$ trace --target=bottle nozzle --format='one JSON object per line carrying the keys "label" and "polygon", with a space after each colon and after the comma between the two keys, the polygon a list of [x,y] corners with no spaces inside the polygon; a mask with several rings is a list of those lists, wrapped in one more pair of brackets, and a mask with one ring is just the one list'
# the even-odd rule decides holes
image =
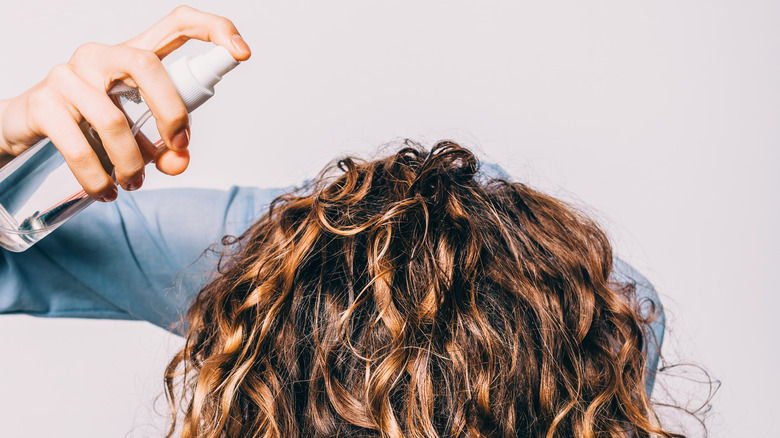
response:
{"label": "bottle nozzle", "polygon": [[223,75],[236,67],[239,63],[224,47],[216,46],[208,51],[193,58],[185,56],[172,64],[167,68],[168,73],[177,89],[188,111],[191,112],[211,97],[214,93],[214,85],[220,81]]}
{"label": "bottle nozzle", "polygon": [[211,89],[215,84],[219,82],[224,74],[230,71],[239,64],[227,50],[221,46],[216,46],[210,50],[193,58],[190,62],[190,69],[197,80],[205,87]]}

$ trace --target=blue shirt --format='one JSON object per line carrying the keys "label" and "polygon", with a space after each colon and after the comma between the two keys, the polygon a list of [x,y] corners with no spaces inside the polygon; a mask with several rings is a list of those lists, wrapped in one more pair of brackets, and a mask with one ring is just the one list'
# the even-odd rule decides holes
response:
{"label": "blue shirt", "polygon": [[[199,189],[179,189],[121,192],[117,201],[107,204],[95,203],[24,253],[0,252],[0,313],[19,313],[47,317],[66,317],[144,320],[168,330],[182,332],[180,321],[197,293],[213,276],[221,247],[219,243],[224,235],[239,235],[262,216],[273,199],[288,189],[233,188],[227,191]],[[635,283],[639,301],[660,306],[656,292],[645,278],[621,260],[615,259],[613,278],[618,281]],[[647,348],[647,392],[652,390],[666,321],[662,313],[651,326],[651,334]]]}

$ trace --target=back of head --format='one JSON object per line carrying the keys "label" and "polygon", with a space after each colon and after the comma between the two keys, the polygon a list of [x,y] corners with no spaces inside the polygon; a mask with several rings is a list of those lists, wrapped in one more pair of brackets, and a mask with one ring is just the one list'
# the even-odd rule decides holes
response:
{"label": "back of head", "polygon": [[[451,142],[440,142],[429,152],[413,144],[386,158],[368,162],[345,158],[337,163],[338,176],[323,175],[303,190],[276,198],[267,214],[240,238],[215,279],[199,295],[189,314],[190,330],[186,346],[170,364],[167,378],[172,406],[184,408],[183,436],[535,436],[671,436],[657,426],[644,387],[643,329],[646,324],[632,302],[630,288],[609,283],[613,255],[605,234],[592,222],[563,203],[520,184],[504,180],[484,181],[473,153]],[[179,397],[173,385],[182,373],[185,377]]]}

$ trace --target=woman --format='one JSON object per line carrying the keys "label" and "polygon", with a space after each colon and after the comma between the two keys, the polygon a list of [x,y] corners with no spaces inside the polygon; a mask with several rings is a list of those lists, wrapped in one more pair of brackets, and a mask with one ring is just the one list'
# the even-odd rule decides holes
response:
{"label": "woman", "polygon": [[[654,292],[644,279],[614,257],[604,233],[591,221],[559,201],[481,169],[472,153],[454,143],[441,142],[428,151],[412,143],[383,159],[363,163],[350,157],[299,190],[166,191],[121,195],[116,203],[86,211],[23,254],[2,253],[0,310],[44,315],[142,319],[177,330],[188,337],[185,346],[169,365],[165,378],[174,422],[170,432],[188,436],[671,436],[658,425],[649,401],[663,328],[663,317]],[[88,193],[106,202],[117,198],[118,191],[74,128],[82,116],[95,126],[116,166],[118,182],[129,191],[141,187],[144,161],[122,119],[113,118],[102,94],[118,79],[140,87],[148,99],[170,151],[157,159],[158,168],[173,175],[186,168],[187,118],[158,61],[190,36],[224,44],[238,60],[250,53],[227,20],[182,7],[150,30],[118,47],[88,45],[25,96],[2,102],[3,151],[12,156],[45,134],[54,140]],[[202,250],[225,234],[239,236],[200,256]]]}

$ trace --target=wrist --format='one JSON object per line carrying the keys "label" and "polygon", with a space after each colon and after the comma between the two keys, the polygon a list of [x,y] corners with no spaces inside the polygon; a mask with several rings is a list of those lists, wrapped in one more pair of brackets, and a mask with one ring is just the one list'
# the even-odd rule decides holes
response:
{"label": "wrist", "polygon": [[7,144],[5,140],[5,128],[4,124],[5,118],[5,112],[10,103],[11,99],[2,99],[0,102],[0,164],[4,164],[4,163],[9,157],[13,155],[10,150],[10,148]]}

